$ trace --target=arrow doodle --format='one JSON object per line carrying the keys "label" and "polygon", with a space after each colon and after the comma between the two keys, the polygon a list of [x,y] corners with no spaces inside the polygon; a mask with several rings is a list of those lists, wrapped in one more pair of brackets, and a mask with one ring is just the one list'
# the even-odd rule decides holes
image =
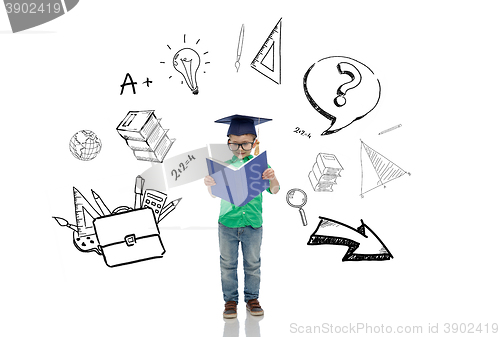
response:
{"label": "arrow doodle", "polygon": [[338,221],[322,217],[318,217],[321,219],[316,229],[312,234],[307,244],[310,245],[320,245],[325,244],[346,246],[349,248],[341,261],[377,261],[388,260],[394,258],[385,245],[375,233],[361,220],[361,225],[356,229]]}

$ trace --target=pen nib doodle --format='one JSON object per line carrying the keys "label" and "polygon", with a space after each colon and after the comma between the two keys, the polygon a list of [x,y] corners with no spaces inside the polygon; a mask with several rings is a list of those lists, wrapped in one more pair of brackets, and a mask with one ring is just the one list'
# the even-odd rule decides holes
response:
{"label": "pen nib doodle", "polygon": [[175,209],[182,198],[174,200],[167,204],[167,194],[151,189],[143,191],[144,179],[138,175],[136,179],[134,208],[126,206],[120,206],[111,211],[98,194],[92,190],[93,198],[98,207],[96,209],[75,187],[73,189],[75,209],[76,225],[71,224],[65,219],[61,217],[53,217],[60,226],[67,227],[73,231],[73,243],[80,252],[94,252],[102,257],[108,267],[120,266],[162,257],[165,251],[159,232],[158,223]]}
{"label": "pen nib doodle", "polygon": [[312,65],[306,72],[303,79],[303,88],[307,99],[316,111],[331,121],[331,126],[320,135],[328,135],[339,131],[364,117],[375,108],[379,101],[381,91],[380,82],[375,76],[371,69],[362,63],[351,58],[338,56],[330,56],[322,59]]}

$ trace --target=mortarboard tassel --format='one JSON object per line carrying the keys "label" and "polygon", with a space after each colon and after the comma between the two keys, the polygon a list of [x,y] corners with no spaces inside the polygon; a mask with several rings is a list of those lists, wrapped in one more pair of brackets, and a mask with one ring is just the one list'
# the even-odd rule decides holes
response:
{"label": "mortarboard tassel", "polygon": [[256,156],[260,153],[259,148],[259,143],[260,143],[258,139],[256,142],[256,146],[254,152],[254,156]]}
{"label": "mortarboard tassel", "polygon": [[[259,146],[260,142],[259,139],[260,131],[260,127],[258,127],[257,132],[258,133],[256,142],[256,146],[254,152],[254,156],[256,156],[260,153]],[[260,116],[258,122],[257,126],[258,125],[260,124]]]}

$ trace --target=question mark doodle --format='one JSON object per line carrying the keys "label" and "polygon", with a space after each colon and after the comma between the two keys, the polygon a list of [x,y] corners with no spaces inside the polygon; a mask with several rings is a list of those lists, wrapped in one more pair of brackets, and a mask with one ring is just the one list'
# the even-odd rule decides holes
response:
{"label": "question mark doodle", "polygon": [[337,65],[337,69],[340,74],[346,74],[350,76],[351,80],[341,85],[337,90],[337,96],[334,100],[334,104],[338,107],[342,107],[346,104],[346,100],[345,96],[348,90],[350,90],[358,86],[361,82],[362,77],[358,69],[353,65],[349,63],[345,62],[341,62]]}
{"label": "question mark doodle", "polygon": [[[303,85],[304,93],[308,101],[315,110],[332,123],[326,130],[321,133],[322,136],[336,133],[352,124],[353,123],[362,119],[376,107],[380,99],[381,89],[380,83],[372,70],[364,64],[352,58],[341,56],[330,56],[321,59],[310,66],[305,73],[303,79]],[[349,90],[349,101],[347,104],[346,94]],[[333,96],[332,94],[332,87],[337,89]],[[349,75],[350,81],[347,77],[343,75]],[[350,91],[355,88],[357,90]]]}

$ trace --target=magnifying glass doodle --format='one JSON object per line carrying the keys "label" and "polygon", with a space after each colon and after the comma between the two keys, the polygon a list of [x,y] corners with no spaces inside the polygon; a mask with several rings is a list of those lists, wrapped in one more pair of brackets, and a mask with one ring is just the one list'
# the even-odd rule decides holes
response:
{"label": "magnifying glass doodle", "polygon": [[305,192],[303,190],[296,188],[289,190],[286,197],[287,203],[291,206],[295,208],[299,208],[299,213],[300,213],[303,225],[305,226],[307,225],[307,221],[306,217],[305,212],[302,207],[306,204],[307,200],[307,196]]}

